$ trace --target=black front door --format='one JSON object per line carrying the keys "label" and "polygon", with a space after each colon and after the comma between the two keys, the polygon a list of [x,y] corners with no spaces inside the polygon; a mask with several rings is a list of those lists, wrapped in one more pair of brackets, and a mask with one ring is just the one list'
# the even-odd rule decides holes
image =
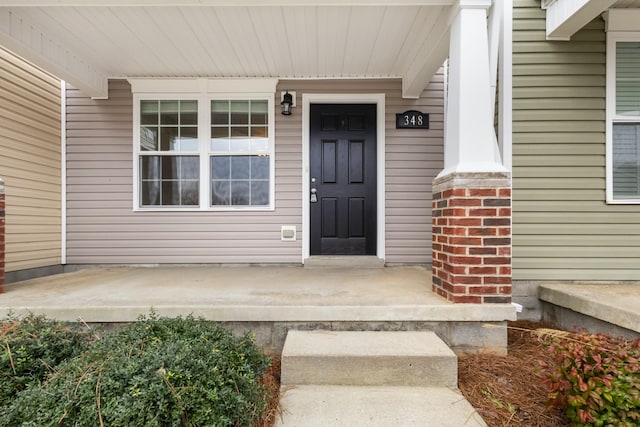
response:
{"label": "black front door", "polygon": [[376,255],[376,124],[376,104],[312,104],[310,111],[310,255]]}

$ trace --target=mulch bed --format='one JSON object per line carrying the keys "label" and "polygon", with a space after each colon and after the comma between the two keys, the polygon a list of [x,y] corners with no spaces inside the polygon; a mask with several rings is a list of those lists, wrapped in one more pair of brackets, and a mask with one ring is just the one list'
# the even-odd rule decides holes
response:
{"label": "mulch bed", "polygon": [[474,354],[459,357],[459,387],[462,393],[477,410],[489,427],[520,426],[536,426],[553,427],[570,425],[563,415],[562,411],[556,408],[550,408],[547,404],[547,388],[542,381],[544,377],[539,361],[553,363],[545,347],[531,330],[550,327],[539,323],[519,321],[510,323],[508,331],[509,340],[507,357],[488,354]]}

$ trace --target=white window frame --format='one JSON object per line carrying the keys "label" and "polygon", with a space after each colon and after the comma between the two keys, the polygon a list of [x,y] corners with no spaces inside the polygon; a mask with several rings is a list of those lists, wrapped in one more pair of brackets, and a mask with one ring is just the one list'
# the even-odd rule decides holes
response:
{"label": "white window frame", "polygon": [[606,73],[606,202],[609,204],[640,204],[640,197],[627,199],[614,199],[613,184],[613,123],[640,123],[640,116],[625,116],[616,114],[616,43],[621,42],[640,42],[640,26],[637,31],[612,31],[611,25],[607,34]]}
{"label": "white window frame", "polygon": [[[128,79],[132,86],[133,98],[133,202],[133,212],[182,212],[205,211],[275,211],[275,88],[278,80],[272,79]],[[140,167],[140,124],[140,103],[145,100],[195,100],[198,104],[198,138],[199,150],[195,152],[157,152],[161,155],[198,155],[200,162],[199,206],[141,206],[140,199],[141,191],[139,179]],[[212,100],[266,100],[268,104],[268,124],[269,188],[269,204],[259,206],[239,205],[211,206],[211,186],[210,159],[215,155],[210,148],[211,116],[210,111]]]}

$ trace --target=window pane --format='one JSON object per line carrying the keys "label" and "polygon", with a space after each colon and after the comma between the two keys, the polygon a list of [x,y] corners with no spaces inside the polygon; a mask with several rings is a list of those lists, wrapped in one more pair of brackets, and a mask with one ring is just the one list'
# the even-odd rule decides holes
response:
{"label": "window pane", "polygon": [[229,136],[229,128],[227,127],[212,127],[211,132],[211,138],[228,138]]}
{"label": "window pane", "polygon": [[230,170],[230,161],[231,161],[229,156],[216,156],[211,158],[211,179],[222,179],[226,180],[230,179],[231,175]]}
{"label": "window pane", "polygon": [[234,138],[247,138],[249,135],[249,128],[247,127],[242,127],[234,126],[236,127],[231,127],[231,137]]}
{"label": "window pane", "polygon": [[141,202],[142,206],[156,206],[160,205],[160,193],[161,195],[160,187],[161,181],[143,181],[141,191]]}
{"label": "window pane", "polygon": [[269,185],[268,181],[251,181],[251,205],[257,206],[262,205],[269,205]]}
{"label": "window pane", "polygon": [[140,130],[140,150],[145,151],[158,151],[158,127],[151,127],[143,126]]}
{"label": "window pane", "polygon": [[269,205],[270,186],[269,161],[269,156],[243,156],[234,155],[230,156],[211,156],[211,191],[212,195],[211,202],[213,206],[220,205],[226,205],[243,206],[247,205],[258,206],[264,206]]}
{"label": "window pane", "polygon": [[162,181],[162,192],[161,201],[162,205],[167,206],[175,206],[180,205],[180,201],[179,182],[175,181]]}
{"label": "window pane", "polygon": [[181,181],[181,186],[180,190],[181,196],[180,204],[184,206],[197,206],[199,203],[199,184],[197,180],[192,180],[190,181]]}
{"label": "window pane", "polygon": [[251,136],[255,138],[267,138],[268,134],[267,127],[259,126],[253,126],[251,129]]}
{"label": "window pane", "polygon": [[180,178],[184,180],[198,180],[200,175],[199,166],[199,158],[194,156],[184,156],[179,158],[180,160]]}
{"label": "window pane", "polygon": [[640,197],[640,124],[628,124],[614,123],[613,128],[613,193],[614,199],[623,199],[636,198]]}
{"label": "window pane", "polygon": [[231,201],[232,205],[236,206],[241,205],[250,205],[249,181],[244,180],[240,181],[231,181]]}
{"label": "window pane", "polygon": [[622,115],[627,115],[640,116],[640,42],[616,42],[616,113]]}
{"label": "window pane", "polygon": [[229,101],[211,101],[211,124],[216,125],[229,125]]}
{"label": "window pane", "polygon": [[197,125],[198,122],[197,118],[198,114],[197,107],[197,101],[180,101],[180,125]]}
{"label": "window pane", "polygon": [[140,196],[141,206],[199,206],[199,156],[141,156],[140,161],[141,175]]}
{"label": "window pane", "polygon": [[269,179],[269,157],[265,156],[251,156],[251,179]]}
{"label": "window pane", "polygon": [[141,125],[158,125],[158,101],[141,101],[140,108],[140,113]]}
{"label": "window pane", "polygon": [[160,125],[178,125],[179,102],[174,100],[164,100],[160,102]]}
{"label": "window pane", "polygon": [[178,127],[160,127],[160,151],[179,151],[178,136]]}
{"label": "window pane", "polygon": [[254,101],[251,101],[251,124],[256,125],[266,125],[268,122],[268,102],[265,100],[258,100]]}
{"label": "window pane", "polygon": [[246,125],[249,124],[249,101],[230,101],[231,115],[231,124],[234,125],[242,124]]}
{"label": "window pane", "polygon": [[250,179],[250,156],[231,156],[231,179]]}
{"label": "window pane", "polygon": [[231,205],[230,196],[230,181],[216,181],[212,183],[212,205]]}

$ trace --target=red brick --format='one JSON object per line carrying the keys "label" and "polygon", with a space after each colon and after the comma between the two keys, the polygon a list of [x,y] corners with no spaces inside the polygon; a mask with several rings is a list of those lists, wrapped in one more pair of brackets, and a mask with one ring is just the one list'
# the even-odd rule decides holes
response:
{"label": "red brick", "polygon": [[502,237],[500,238],[484,238],[483,241],[483,245],[488,246],[504,246],[511,245],[511,238]]}
{"label": "red brick", "polygon": [[467,235],[470,236],[495,236],[497,233],[497,229],[493,227],[474,227],[472,228],[468,228],[468,232]]}
{"label": "red brick", "polygon": [[486,257],[484,258],[484,262],[485,264],[496,265],[510,265],[511,263],[511,258],[509,257]]}
{"label": "red brick", "polygon": [[473,207],[482,206],[482,201],[481,199],[469,198],[457,198],[455,199],[451,199],[449,202],[449,207],[453,207],[466,206],[466,207],[473,206]]}
{"label": "red brick", "polygon": [[482,277],[478,276],[458,275],[453,275],[455,276],[451,277],[451,281],[453,284],[468,285],[481,285],[482,283]]}
{"label": "red brick", "polygon": [[442,261],[445,262],[448,260],[448,255],[440,252],[441,253],[437,253],[437,259]]}
{"label": "red brick", "polygon": [[482,298],[480,296],[460,295],[456,295],[452,296],[452,301],[456,303],[472,303],[479,304],[482,302]]}
{"label": "red brick", "polygon": [[500,267],[499,270],[499,274],[504,275],[511,275],[512,273],[512,268],[510,267]]}
{"label": "red brick", "polygon": [[469,216],[472,217],[493,217],[497,215],[497,211],[496,209],[486,208],[470,208],[469,211]]}
{"label": "red brick", "polygon": [[466,195],[466,189],[462,188],[456,188],[454,189],[448,189],[443,192],[442,193],[442,197],[446,199],[453,197],[465,197]]}
{"label": "red brick", "polygon": [[432,226],[432,234],[441,234],[442,232],[442,228],[437,226]]}
{"label": "red brick", "polygon": [[502,295],[511,295],[512,293],[512,286],[501,286],[499,287],[498,288],[498,293]]}
{"label": "red brick", "polygon": [[450,236],[465,236],[466,234],[466,228],[462,227],[447,227],[443,228],[443,234]]}
{"label": "red brick", "polygon": [[494,275],[498,272],[496,271],[496,267],[488,266],[484,266],[480,267],[468,267],[469,269],[469,274],[484,275]]}
{"label": "red brick", "polygon": [[442,262],[437,260],[436,260],[434,256],[432,260],[432,267],[435,268],[440,268],[442,266]]}
{"label": "red brick", "polygon": [[509,218],[484,218],[482,221],[484,226],[510,226],[511,224],[511,219]]}
{"label": "red brick", "polygon": [[438,235],[437,238],[437,243],[448,243],[449,241],[449,240],[448,236],[444,235]]}
{"label": "red brick", "polygon": [[502,285],[511,285],[512,279],[511,281],[511,277],[505,276],[485,276],[484,279],[483,283],[485,284]]}
{"label": "red brick", "polygon": [[506,197],[510,198],[512,193],[512,192],[510,188],[501,188],[503,189],[499,189],[499,194],[498,192],[499,197]]}
{"label": "red brick", "polygon": [[467,190],[470,196],[475,197],[496,197],[496,189],[491,189],[493,188],[484,189],[472,188]]}
{"label": "red brick", "polygon": [[499,227],[498,230],[498,235],[503,236],[510,236],[511,234],[511,227]]}
{"label": "red brick", "polygon": [[432,250],[435,251],[442,251],[443,244],[434,243],[432,245]]}
{"label": "red brick", "polygon": [[448,218],[444,217],[438,217],[440,218],[436,218],[435,221],[436,225],[441,226],[447,226],[448,224]]}
{"label": "red brick", "polygon": [[498,216],[505,217],[511,217],[511,208],[500,208],[498,212]]}
{"label": "red brick", "polygon": [[511,256],[512,252],[512,250],[511,246],[506,246],[508,247],[498,247],[498,254],[496,255],[505,256]]}
{"label": "red brick", "polygon": [[469,255],[497,255],[497,248],[493,247],[473,247],[469,248]]}
{"label": "red brick", "polygon": [[469,294],[476,295],[493,295],[497,294],[497,288],[494,286],[471,286],[468,288]]}

